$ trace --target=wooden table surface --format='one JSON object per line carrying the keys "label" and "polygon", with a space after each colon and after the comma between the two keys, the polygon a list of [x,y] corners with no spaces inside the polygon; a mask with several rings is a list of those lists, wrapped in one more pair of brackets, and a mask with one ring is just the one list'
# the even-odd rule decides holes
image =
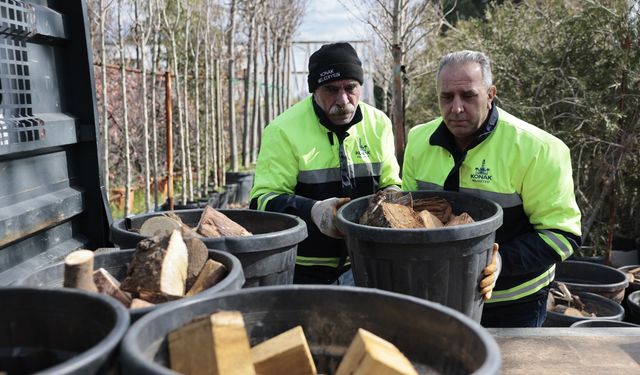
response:
{"label": "wooden table surface", "polygon": [[488,329],[500,347],[502,360],[501,373],[506,375],[513,374],[593,375],[623,375],[640,374],[640,328],[514,328],[512,329]]}

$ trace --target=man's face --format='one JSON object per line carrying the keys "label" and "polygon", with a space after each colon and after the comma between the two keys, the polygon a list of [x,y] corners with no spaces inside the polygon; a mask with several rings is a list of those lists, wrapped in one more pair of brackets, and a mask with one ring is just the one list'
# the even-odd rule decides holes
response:
{"label": "man's face", "polygon": [[317,88],[313,95],[315,101],[323,110],[331,122],[336,125],[346,125],[353,119],[361,94],[361,86],[358,81],[351,79],[342,79],[344,80],[333,81],[325,84]]}
{"label": "man's face", "polygon": [[464,149],[471,143],[474,134],[481,126],[487,117],[497,90],[493,85],[487,89],[483,83],[481,67],[476,63],[469,63],[457,64],[453,63],[445,66],[441,72],[438,83],[438,100],[441,113],[448,129],[454,136],[459,146]]}

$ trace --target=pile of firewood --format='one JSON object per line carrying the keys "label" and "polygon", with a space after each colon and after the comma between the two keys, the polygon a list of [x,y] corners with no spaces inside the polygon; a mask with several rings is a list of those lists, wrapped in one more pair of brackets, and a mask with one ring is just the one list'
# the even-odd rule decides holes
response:
{"label": "pile of firewood", "polygon": [[547,304],[547,310],[570,316],[583,318],[584,317],[591,318],[596,317],[596,312],[588,311],[586,306],[577,295],[571,293],[564,283],[558,282],[557,284],[557,288],[554,287],[550,289]]}
{"label": "pile of firewood", "polygon": [[365,225],[380,227],[409,229],[422,228],[438,228],[473,223],[474,219],[466,212],[457,215],[453,213],[451,204],[445,198],[437,197],[414,199],[410,193],[388,192],[379,191],[370,201],[369,205],[360,218],[359,223]]}
{"label": "pile of firewood", "polygon": [[229,236],[249,236],[253,234],[220,212],[210,206],[206,206],[204,209],[199,221],[195,228],[191,228],[182,221],[179,216],[171,212],[161,215],[152,217],[146,220],[139,229],[129,229],[133,232],[138,232],[144,236],[149,236],[168,235],[174,230],[180,230],[191,236],[210,238]]}
{"label": "pile of firewood", "polygon": [[639,287],[640,287],[640,267],[637,267],[625,272],[629,284],[634,284]]}
{"label": "pile of firewood", "polygon": [[87,250],[78,250],[65,257],[64,286],[97,292],[113,297],[129,308],[135,309],[194,295],[216,284],[226,276],[228,271],[222,263],[208,258],[208,249],[202,241],[195,237],[185,236],[178,230],[173,230],[169,235],[152,237],[141,241],[137,244],[133,257],[128,266],[127,275],[121,283],[106,270],[102,268],[94,271],[94,252]]}
{"label": "pile of firewood", "polygon": [[[208,316],[198,318],[168,334],[168,344],[171,370],[184,374],[247,375],[279,375],[283,374],[316,375],[317,371],[302,326],[297,326],[250,348],[242,314],[237,311],[220,311]],[[383,374],[418,375],[410,361],[391,343],[363,329],[359,329],[336,371],[335,375],[364,374]]]}

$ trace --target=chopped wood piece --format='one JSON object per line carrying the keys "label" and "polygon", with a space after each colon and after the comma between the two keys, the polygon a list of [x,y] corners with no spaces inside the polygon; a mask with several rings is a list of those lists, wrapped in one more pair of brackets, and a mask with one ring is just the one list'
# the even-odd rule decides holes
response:
{"label": "chopped wood piece", "polygon": [[439,219],[438,217],[434,215],[429,211],[425,209],[425,210],[419,212],[419,216],[421,219],[425,228],[438,228],[443,226],[443,224]]}
{"label": "chopped wood piece", "polygon": [[150,237],[157,236],[165,236],[170,235],[173,230],[180,230],[182,226],[181,222],[172,218],[162,215],[160,216],[155,216],[148,219],[144,222],[140,228],[139,233],[144,236]]}
{"label": "chopped wood piece", "polygon": [[93,272],[93,279],[98,291],[102,294],[108,295],[116,299],[120,302],[127,307],[129,307],[131,303],[131,296],[127,293],[121,290],[120,289],[120,282],[111,275],[108,271],[103,268],[99,268],[99,269]]}
{"label": "chopped wood piece", "polygon": [[170,236],[154,237],[140,241],[136,247],[132,260],[129,265],[127,275],[120,286],[122,290],[133,293],[147,292],[177,296],[183,296],[185,292],[185,286],[188,264],[188,251],[179,230],[174,230]]}
{"label": "chopped wood piece", "polygon": [[257,373],[261,375],[277,375],[289,373],[294,373],[300,375],[316,375],[316,368],[311,353],[301,326],[297,326],[281,334],[259,344],[251,348],[251,353],[253,364]]}
{"label": "chopped wood piece", "polygon": [[97,292],[98,290],[93,280],[94,255],[93,251],[80,249],[70,253],[65,257],[64,264],[64,278],[63,285],[64,287],[80,289],[92,292]]}
{"label": "chopped wood piece", "polygon": [[366,374],[413,375],[417,375],[418,373],[407,358],[391,343],[363,329],[359,329],[355,337],[352,341],[335,374],[336,375]]}
{"label": "chopped wood piece", "polygon": [[186,290],[191,289],[207,260],[209,252],[206,245],[200,239],[192,237],[184,237],[184,241],[188,251],[188,263],[186,285]]}
{"label": "chopped wood piece", "polygon": [[474,222],[473,218],[468,214],[468,213],[464,212],[459,215],[453,215],[445,225],[447,227],[457,225],[469,224]]}
{"label": "chopped wood piece", "polygon": [[227,273],[226,267],[221,263],[211,259],[208,259],[193,285],[189,290],[185,296],[192,296],[201,292],[206,289],[210,288],[225,277]]}
{"label": "chopped wood piece", "polygon": [[225,215],[209,206],[206,206],[201,217],[197,227],[197,232],[206,237],[237,236],[248,236],[252,234],[243,227],[230,219]]}
{"label": "chopped wood piece", "polygon": [[399,204],[382,202],[382,208],[385,218],[389,221],[389,226],[393,228],[402,228],[406,229],[411,228],[419,228],[423,227],[422,219],[409,207]]}
{"label": "chopped wood piece", "polygon": [[179,296],[156,292],[142,291],[138,294],[138,298],[150,303],[155,304],[159,304],[176,300],[180,299],[184,296]]}
{"label": "chopped wood piece", "polygon": [[389,227],[389,223],[384,214],[381,208],[383,203],[395,203],[411,207],[412,203],[412,198],[410,193],[406,194],[399,192],[378,191],[369,201],[369,205],[365,211],[360,217],[359,222],[361,224],[380,227]]}
{"label": "chopped wood piece", "polygon": [[154,306],[156,305],[154,304],[138,298],[134,298],[131,302],[130,306],[130,309],[135,309]]}
{"label": "chopped wood piece", "polygon": [[564,310],[563,314],[568,316],[579,317],[583,317],[585,316],[581,311],[577,309],[572,307],[569,307]]}
{"label": "chopped wood piece", "polygon": [[195,320],[182,327],[171,332],[168,336],[168,345],[170,357],[170,365],[172,370],[185,374],[194,375],[254,375],[255,371],[251,360],[250,347],[242,315],[239,311],[220,311],[207,317]]}
{"label": "chopped wood piece", "polygon": [[413,209],[418,212],[425,210],[429,210],[429,212],[436,216],[443,223],[447,223],[451,218],[452,212],[452,208],[450,203],[446,199],[439,197],[430,197],[428,198],[414,199],[413,204]]}

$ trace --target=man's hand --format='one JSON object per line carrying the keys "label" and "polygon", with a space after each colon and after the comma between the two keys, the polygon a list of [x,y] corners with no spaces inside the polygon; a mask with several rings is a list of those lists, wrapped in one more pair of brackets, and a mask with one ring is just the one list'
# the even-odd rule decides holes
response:
{"label": "man's hand", "polygon": [[336,213],[338,208],[350,201],[350,198],[334,198],[336,197],[316,202],[311,209],[311,218],[322,233],[330,237],[338,239],[343,238],[343,235],[336,226]]}
{"label": "man's hand", "polygon": [[498,252],[499,247],[497,243],[494,243],[492,249],[492,258],[491,262],[483,271],[484,278],[480,281],[480,291],[485,301],[490,299],[498,277],[500,273],[502,263],[500,254]]}

